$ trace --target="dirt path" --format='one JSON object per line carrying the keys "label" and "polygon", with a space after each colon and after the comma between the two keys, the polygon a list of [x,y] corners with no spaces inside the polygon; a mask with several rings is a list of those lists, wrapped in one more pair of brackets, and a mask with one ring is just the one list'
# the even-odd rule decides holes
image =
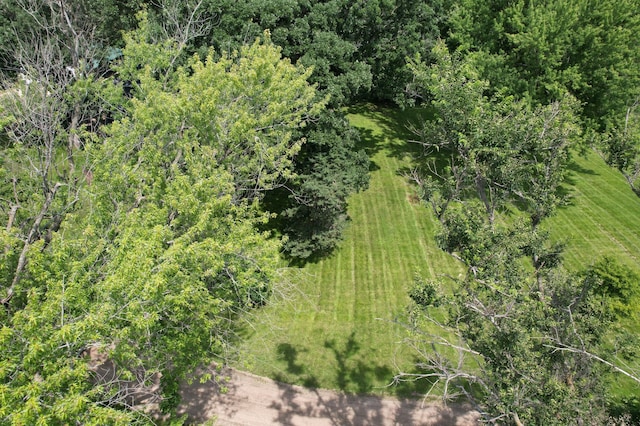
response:
{"label": "dirt path", "polygon": [[465,426],[476,424],[477,414],[466,407],[434,404],[424,405],[420,401],[371,396],[354,396],[326,390],[315,390],[279,383],[269,379],[230,369],[230,381],[224,385],[228,388],[228,393],[221,393],[217,385],[211,382],[203,384],[195,383],[182,391],[182,403],[178,410],[179,414],[188,414],[191,422],[198,423],[217,417],[217,425],[245,425],[250,426],[271,425],[310,426],[343,425],[449,425]]}

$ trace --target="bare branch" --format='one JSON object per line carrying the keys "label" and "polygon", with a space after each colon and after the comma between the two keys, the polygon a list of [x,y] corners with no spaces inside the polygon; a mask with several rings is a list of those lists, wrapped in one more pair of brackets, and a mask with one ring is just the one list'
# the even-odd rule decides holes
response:
{"label": "bare branch", "polygon": [[604,359],[590,352],[583,349],[580,349],[565,345],[559,342],[555,342],[553,345],[549,344],[543,344],[543,346],[551,349],[555,352],[569,352],[579,354],[585,356],[590,359],[597,361],[609,367],[631,379],[640,384],[640,377],[631,373]]}

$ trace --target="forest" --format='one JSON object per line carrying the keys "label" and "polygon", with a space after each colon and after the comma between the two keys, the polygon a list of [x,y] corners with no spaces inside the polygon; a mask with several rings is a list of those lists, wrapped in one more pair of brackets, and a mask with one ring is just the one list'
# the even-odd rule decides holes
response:
{"label": "forest", "polygon": [[[184,380],[219,380],[220,371],[201,367],[231,365],[282,381],[355,393],[375,393],[386,383],[404,393],[470,403],[487,424],[640,424],[640,222],[640,3],[635,0],[243,0],[0,0],[0,425],[153,424],[155,420],[138,407],[133,387],[151,387],[169,425],[189,422],[175,413]],[[108,358],[116,372],[107,378],[95,368],[97,359]]]}

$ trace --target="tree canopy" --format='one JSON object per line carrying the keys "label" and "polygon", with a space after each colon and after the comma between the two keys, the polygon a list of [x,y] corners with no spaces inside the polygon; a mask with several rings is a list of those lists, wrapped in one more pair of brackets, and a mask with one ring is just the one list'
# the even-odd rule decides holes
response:
{"label": "tree canopy", "polygon": [[[451,54],[443,42],[434,47],[435,64],[427,65],[418,57],[409,63],[414,75],[414,93],[424,98],[436,117],[414,129],[429,158],[411,174],[442,225],[436,242],[468,268],[464,277],[427,281],[419,277],[409,295],[414,302],[409,315],[410,343],[420,353],[419,372],[399,374],[398,380],[419,378],[430,379],[436,385],[442,382],[445,399],[462,395],[474,403],[486,422],[517,424],[602,424],[608,421],[606,392],[602,377],[612,371],[640,381],[626,363],[637,349],[620,323],[621,319],[634,317],[637,311],[629,309],[639,295],[638,278],[631,270],[608,257],[576,274],[562,269],[562,243],[552,243],[541,225],[565,199],[562,187],[570,158],[581,138],[576,102],[568,96],[547,105],[536,105],[491,89],[489,83],[481,78],[473,58]],[[609,347],[623,348],[629,356],[622,361]],[[499,212],[508,210],[516,218],[500,217]],[[528,216],[528,223],[522,221],[522,214]]]}
{"label": "tree canopy", "polygon": [[[452,295],[443,290],[451,285],[447,278],[433,281],[417,280],[411,295],[415,305],[409,326],[413,332],[410,342],[420,355],[419,372],[402,374],[397,379],[430,379],[436,385],[441,384],[446,399],[463,396],[472,402],[487,422],[513,424],[606,424],[608,398],[603,377],[613,371],[639,379],[627,370],[627,363],[634,357],[635,345],[618,321],[630,314],[629,310],[615,308],[620,305],[629,307],[638,296],[638,276],[612,259],[605,259],[580,274],[573,274],[563,270],[557,251],[544,262],[534,262],[531,253],[550,249],[545,236],[523,227],[490,226],[480,204],[469,203],[448,211],[441,241],[444,250],[457,253],[468,269],[464,278],[452,278],[455,291]],[[613,357],[610,351],[612,345],[627,355]]]}
{"label": "tree canopy", "polygon": [[[168,38],[163,45],[150,44],[145,19],[139,30],[126,36],[122,59],[115,68],[118,78],[70,81],[65,93],[90,84],[103,99],[111,101],[113,122],[101,127],[100,134],[77,130],[78,144],[67,147],[67,133],[52,133],[50,142],[42,132],[21,132],[27,111],[16,109],[6,118],[9,139],[4,158],[9,185],[2,186],[2,198],[16,207],[4,212],[2,274],[10,285],[3,288],[1,390],[4,400],[0,413],[1,422],[12,424],[63,423],[73,419],[85,423],[128,423],[144,419],[144,414],[129,410],[137,403],[132,393],[161,377],[157,397],[166,411],[177,405],[177,383],[197,367],[224,357],[232,340],[234,320],[245,311],[265,303],[277,272],[279,242],[258,229],[268,218],[257,205],[261,193],[289,178],[302,141],[292,136],[325,106],[307,80],[310,72],[283,59],[267,36],[231,55],[201,60],[196,55],[184,67],[172,67],[179,44]],[[4,95],[9,109],[27,99],[47,105],[51,100],[35,89],[42,82],[36,81]],[[117,376],[106,379],[93,364],[100,353],[113,362]],[[124,96],[123,77],[134,83],[130,97]],[[70,161],[84,168],[70,169]]]}
{"label": "tree canopy", "polygon": [[511,94],[528,97],[535,102],[546,103],[557,100],[569,92],[583,104],[585,118],[602,128],[610,116],[621,113],[638,95],[640,77],[637,66],[640,52],[633,40],[640,25],[639,3],[632,1],[593,1],[577,0],[565,1],[547,0],[540,2],[523,0],[514,2],[463,0],[455,2],[450,21],[451,34],[450,43],[468,53],[481,71],[482,77],[490,81],[495,91],[505,87]]}
{"label": "tree canopy", "polygon": [[509,96],[486,97],[488,82],[481,80],[473,63],[457,55],[451,55],[444,43],[438,43],[434,49],[435,64],[429,65],[416,58],[409,64],[415,75],[416,93],[428,93],[430,104],[436,115],[435,119],[426,121],[423,128],[413,129],[428,154],[437,153],[438,157],[417,170],[414,175],[424,197],[432,206],[435,214],[441,219],[451,201],[464,200],[471,193],[475,194],[484,205],[490,222],[494,222],[496,212],[508,201],[516,201],[528,214],[534,228],[564,200],[560,191],[573,147],[580,141],[580,129],[577,123],[576,102],[568,96],[549,105],[533,107],[525,101]]}
{"label": "tree canopy", "polygon": [[[619,170],[637,194],[640,171],[638,104],[640,97],[640,48],[634,37],[640,29],[640,3],[633,0],[454,1],[348,0],[161,0],[6,0],[0,3],[0,282],[0,396],[0,424],[143,423],[149,420],[136,406],[136,391],[145,390],[168,412],[177,405],[177,384],[198,366],[225,358],[233,343],[235,324],[246,312],[267,303],[278,275],[282,252],[290,260],[311,260],[336,248],[348,221],[347,197],[368,187],[369,160],[342,109],[361,101],[424,105],[435,116],[412,129],[424,152],[411,176],[439,222],[438,245],[467,266],[466,276],[454,279],[455,294],[446,294],[443,283],[418,279],[411,293],[416,348],[435,343],[445,350],[420,352],[429,371],[419,376],[440,380],[476,401],[487,421],[566,423],[576,419],[596,422],[606,418],[602,374],[613,370],[637,378],[609,357],[612,344],[630,354],[620,322],[637,314],[638,276],[609,257],[574,273],[562,269],[562,242],[551,242],[543,223],[569,198],[564,185],[572,154],[595,145],[609,165]],[[455,339],[424,339],[425,323],[434,323]],[[108,363],[114,374],[102,374]]]}

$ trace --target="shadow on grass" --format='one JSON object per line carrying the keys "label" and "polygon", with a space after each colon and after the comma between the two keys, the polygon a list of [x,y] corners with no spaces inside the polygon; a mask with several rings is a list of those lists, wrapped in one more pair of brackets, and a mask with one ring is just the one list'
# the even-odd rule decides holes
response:
{"label": "shadow on grass", "polygon": [[[413,424],[436,425],[470,424],[459,419],[469,417],[469,407],[424,403],[423,397],[431,387],[431,382],[426,379],[406,381],[383,388],[384,384],[391,384],[398,371],[390,364],[376,364],[368,360],[366,343],[354,328],[347,335],[321,338],[322,345],[316,349],[282,340],[276,347],[278,369],[282,372],[273,376],[274,393],[264,391],[261,398],[266,404],[268,419],[275,424],[290,425],[299,425],[322,420],[323,424],[349,425],[382,424]],[[310,372],[316,357],[330,357],[329,385],[323,382],[322,386],[335,388],[337,392],[320,388],[322,383]],[[225,415],[230,418],[236,415],[233,408],[215,398],[224,408]],[[376,395],[383,391],[396,397],[392,398]],[[296,383],[304,387],[287,384]],[[201,404],[204,398],[198,398]],[[235,394],[241,394],[239,389]]]}
{"label": "shadow on grass", "polygon": [[423,122],[432,117],[432,112],[423,108],[408,109],[404,110],[378,106],[371,104],[362,104],[348,109],[346,113],[361,115],[375,124],[380,130],[381,134],[375,134],[373,130],[355,126],[360,133],[361,140],[358,148],[364,149],[370,157],[383,150],[387,151],[390,156],[403,160],[407,155],[412,156],[421,155],[423,150],[420,144],[411,142],[419,138],[410,129],[414,127],[420,128]]}
{"label": "shadow on grass", "polygon": [[[425,395],[434,383],[426,379],[399,381],[394,384],[394,377],[398,372],[389,365],[385,364],[373,364],[367,361],[366,353],[363,352],[364,347],[356,337],[356,332],[352,331],[346,338],[326,339],[323,346],[328,350],[335,361],[335,376],[333,380],[336,389],[348,394],[359,395],[376,393],[384,389],[390,394],[402,398],[419,398]],[[318,388],[320,384],[316,377],[308,373],[309,368],[301,360],[301,354],[310,352],[307,348],[289,343],[278,343],[276,350],[280,361],[284,362],[284,370],[287,374],[275,374],[274,379],[279,382],[290,383],[298,383],[307,388],[313,389]],[[408,373],[417,373],[416,369],[410,369]],[[414,363],[418,365],[418,359]]]}
{"label": "shadow on grass", "polygon": [[571,188],[577,185],[579,180],[583,179],[583,176],[598,176],[599,174],[595,171],[591,169],[586,168],[580,165],[574,161],[572,161],[567,165],[567,169],[568,173],[565,177],[563,184],[563,190],[565,194],[571,194]]}
{"label": "shadow on grass", "polygon": [[285,371],[287,375],[279,373],[275,373],[273,377],[276,381],[284,383],[299,383],[306,387],[313,388],[319,386],[318,381],[314,376],[307,373],[307,369],[305,365],[301,363],[298,359],[300,353],[309,352],[305,347],[297,347],[289,343],[281,343],[276,346],[276,351],[278,355],[278,360],[284,361],[286,364]]}
{"label": "shadow on grass", "polygon": [[336,382],[339,389],[343,391],[361,394],[372,392],[378,382],[389,379],[392,375],[391,369],[385,365],[371,365],[359,359],[353,359],[361,350],[361,346],[355,337],[355,330],[348,337],[344,344],[338,343],[335,339],[325,340],[324,347],[328,349],[332,352],[337,364],[336,375]]}
{"label": "shadow on grass", "polygon": [[[400,384],[406,390],[395,399],[365,394],[371,390],[371,378],[392,378],[392,372],[388,366],[371,366],[353,358],[362,350],[353,331],[344,342],[334,339],[326,340],[324,346],[333,353],[337,363],[336,376],[338,386],[342,392],[329,391],[316,388],[304,389],[276,382],[279,394],[268,407],[278,411],[272,422],[284,425],[297,425],[315,419],[324,419],[327,424],[344,425],[397,424],[454,425],[459,423],[461,418],[473,420],[475,417],[466,406],[447,406],[435,404],[425,406],[419,398],[425,394],[422,385],[428,380],[419,380]],[[278,347],[289,366],[288,371],[301,371],[296,357],[300,351],[288,344],[283,344]],[[358,394],[349,393],[354,384]],[[463,420],[461,424],[474,424],[474,422]]]}
{"label": "shadow on grass", "polygon": [[[278,359],[286,362],[285,371],[291,376],[295,377],[294,381],[299,383],[308,388],[317,388],[319,383],[315,376],[306,373],[306,368],[298,359],[299,353],[308,352],[308,350],[303,347],[299,348],[289,343],[279,343],[276,349],[278,355]],[[274,379],[279,382],[288,382],[287,378],[280,374],[276,374]]]}
{"label": "shadow on grass", "polygon": [[585,175],[589,175],[596,176],[600,174],[591,169],[588,169],[580,165],[574,161],[570,162],[567,167],[569,171],[570,171],[572,175],[578,174]]}

